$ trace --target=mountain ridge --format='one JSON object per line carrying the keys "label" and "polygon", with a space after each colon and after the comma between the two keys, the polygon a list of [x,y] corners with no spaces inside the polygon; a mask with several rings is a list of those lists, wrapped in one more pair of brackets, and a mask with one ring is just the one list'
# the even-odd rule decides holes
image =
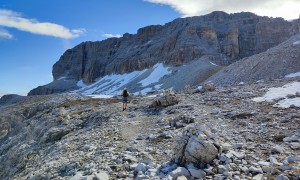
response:
{"label": "mountain ridge", "polygon": [[[275,18],[261,17],[249,12],[230,14],[223,12],[213,12],[207,15],[176,19],[164,25],[153,25],[144,27],[139,29],[136,34],[125,33],[122,38],[111,38],[98,42],[84,42],[66,51],[54,65],[52,73],[54,78],[53,82],[45,86],[41,86],[31,91],[28,95],[58,93],[78,88],[73,81],[82,81],[89,84],[95,82],[95,80],[110,74],[122,74],[153,67],[156,63],[163,63],[170,66],[179,66],[198,59],[207,55],[211,56],[213,62],[220,65],[228,65],[229,63],[254,54],[262,52],[282,42],[298,32],[299,28],[296,24],[286,21],[281,18]],[[63,77],[70,81],[68,86],[56,86],[54,82]]]}

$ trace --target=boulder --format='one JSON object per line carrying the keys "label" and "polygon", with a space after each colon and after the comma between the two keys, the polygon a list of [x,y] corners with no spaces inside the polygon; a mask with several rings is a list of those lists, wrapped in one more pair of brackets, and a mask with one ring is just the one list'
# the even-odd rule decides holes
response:
{"label": "boulder", "polygon": [[70,129],[62,127],[63,128],[52,127],[54,128],[49,129],[42,137],[40,140],[42,143],[46,143],[55,141],[60,140],[60,139],[71,131]]}
{"label": "boulder", "polygon": [[179,101],[174,92],[167,92],[169,93],[164,93],[164,95],[157,98],[151,103],[150,107],[165,107],[174,105],[179,103]]}
{"label": "boulder", "polygon": [[174,155],[173,159],[177,163],[183,166],[185,166],[191,163],[192,164],[196,167],[202,167],[207,164],[212,163],[212,161],[220,155],[221,149],[217,142],[212,139],[204,132],[200,130],[194,126],[188,126],[184,131],[182,135],[183,136],[177,137],[177,138],[175,142]]}

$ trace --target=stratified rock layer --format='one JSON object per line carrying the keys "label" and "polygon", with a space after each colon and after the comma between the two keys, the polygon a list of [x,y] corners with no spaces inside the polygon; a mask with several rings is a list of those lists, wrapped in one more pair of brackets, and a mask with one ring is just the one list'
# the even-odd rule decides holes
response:
{"label": "stratified rock layer", "polygon": [[[234,60],[253,55],[264,51],[284,41],[299,31],[299,27],[295,23],[286,21],[281,18],[271,18],[258,16],[252,13],[244,13],[229,14],[222,12],[214,12],[204,16],[184,18],[180,18],[164,25],[154,25],[145,27],[138,30],[137,34],[125,34],[120,38],[111,38],[103,41],[93,42],[84,42],[71,49],[67,50],[53,66],[53,74],[54,80],[64,77],[77,81],[82,80],[87,83],[93,82],[98,78],[114,73],[119,74],[126,73],[151,67],[158,62],[171,65],[180,65],[200,58],[205,55],[213,56],[216,64],[227,64]],[[48,93],[52,92],[48,90],[44,92],[40,90],[31,93],[30,95]]]}

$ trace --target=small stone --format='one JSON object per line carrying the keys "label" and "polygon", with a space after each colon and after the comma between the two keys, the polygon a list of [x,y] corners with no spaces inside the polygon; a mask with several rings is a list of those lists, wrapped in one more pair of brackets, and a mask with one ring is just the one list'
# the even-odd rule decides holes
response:
{"label": "small stone", "polygon": [[235,180],[240,180],[240,177],[235,175],[233,178]]}
{"label": "small stone", "polygon": [[229,151],[232,146],[233,145],[231,145],[228,143],[223,143],[222,146],[222,151],[224,152]]}
{"label": "small stone", "polygon": [[264,166],[263,165],[262,169],[264,173],[269,173],[274,174],[274,172],[276,172],[272,167]]}
{"label": "small stone", "polygon": [[233,145],[233,148],[236,149],[242,149],[244,145],[243,143],[237,143]]}
{"label": "small stone", "polygon": [[258,164],[262,166],[270,166],[270,163],[265,161],[259,161]]}
{"label": "small stone", "polygon": [[282,132],[278,132],[278,133],[274,135],[274,139],[277,141],[282,142],[285,137],[285,136]]}
{"label": "small stone", "polygon": [[220,113],[220,110],[217,108],[215,108],[211,110],[211,114],[215,115]]}
{"label": "small stone", "polygon": [[288,180],[290,179],[286,176],[284,175],[280,175],[276,177],[275,180]]}
{"label": "small stone", "polygon": [[227,171],[226,171],[222,174],[224,175],[228,177],[228,178],[231,177],[232,177],[232,173]]}
{"label": "small stone", "polygon": [[287,165],[284,165],[280,166],[280,168],[283,172],[284,171],[295,169],[291,166]]}
{"label": "small stone", "polygon": [[99,172],[101,173],[96,173],[95,176],[96,177],[92,180],[109,180],[109,176],[108,173],[104,172]]}
{"label": "small stone", "polygon": [[197,168],[193,169],[195,168],[192,168],[188,169],[192,177],[193,175],[194,178],[203,179],[206,175],[205,171],[204,171],[200,169],[195,169]]}
{"label": "small stone", "polygon": [[226,162],[229,158],[223,154],[219,157],[220,162],[221,161],[222,162]]}
{"label": "small stone", "polygon": [[173,171],[169,174],[172,178],[176,179],[178,176],[182,176],[189,177],[190,175],[189,171],[185,168],[183,167],[179,167]]}
{"label": "small stone", "polygon": [[219,165],[218,168],[218,173],[222,174],[228,169],[223,165]]}
{"label": "small stone", "polygon": [[130,165],[130,170],[132,170],[137,169],[135,168],[139,165],[137,163],[133,163],[135,164]]}
{"label": "small stone", "polygon": [[282,140],[285,142],[300,142],[300,137],[296,135],[292,135],[291,137],[287,137]]}
{"label": "small stone", "polygon": [[178,175],[177,180],[189,180],[184,176],[179,176]]}
{"label": "small stone", "polygon": [[81,172],[77,172],[75,176],[71,177],[70,180],[82,180],[83,178],[83,174]]}
{"label": "small stone", "polygon": [[248,163],[246,160],[242,159],[242,163],[243,165],[247,165]]}
{"label": "small stone", "polygon": [[278,145],[276,145],[276,146],[272,148],[271,152],[274,153],[283,153],[284,152],[284,148]]}
{"label": "small stone", "polygon": [[147,166],[143,163],[140,163],[136,166],[135,171],[136,172],[140,172],[138,171],[145,172],[147,170]]}
{"label": "small stone", "polygon": [[263,170],[260,168],[258,168],[251,166],[249,169],[250,172],[259,173],[263,173]]}
{"label": "small stone", "polygon": [[249,169],[245,166],[239,166],[240,169],[246,174],[250,173],[249,172]]}
{"label": "small stone", "polygon": [[258,174],[251,179],[253,180],[263,180],[263,174]]}
{"label": "small stone", "polygon": [[288,156],[286,159],[288,163],[294,163],[298,162],[300,158],[296,156]]}
{"label": "small stone", "polygon": [[239,152],[232,151],[233,155],[237,157],[238,159],[242,159],[246,156],[242,153],[239,153]]}

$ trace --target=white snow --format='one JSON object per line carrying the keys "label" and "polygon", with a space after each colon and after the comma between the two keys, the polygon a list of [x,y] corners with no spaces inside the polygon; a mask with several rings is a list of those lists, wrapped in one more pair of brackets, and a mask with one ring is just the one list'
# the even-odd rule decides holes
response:
{"label": "white snow", "polygon": [[285,76],[287,78],[291,78],[300,76],[300,72],[295,72],[297,73],[292,73]]}
{"label": "white snow", "polygon": [[300,40],[295,42],[294,41],[293,45],[300,45]]}
{"label": "white snow", "polygon": [[215,66],[219,66],[218,65],[210,61],[211,64]]}
{"label": "white snow", "polygon": [[64,76],[60,77],[56,80],[65,80],[67,78]]}
{"label": "white snow", "polygon": [[147,70],[142,70],[144,71],[136,71],[126,74],[117,74],[109,75],[105,76],[95,83],[75,91],[73,92],[80,92],[84,94],[92,94],[98,91],[101,91],[101,94],[115,95],[119,94],[118,89],[131,81],[137,77],[145,72]]}
{"label": "white snow", "polygon": [[164,67],[162,63],[161,63],[154,65],[154,69],[152,73],[145,79],[139,82],[140,83],[141,83],[143,87],[144,87],[153,83],[155,83],[159,81],[159,79],[166,75],[170,74],[171,72],[171,71]]}
{"label": "white snow", "polygon": [[158,84],[160,85],[156,85],[153,87],[157,90],[160,90],[161,89],[163,84]]}
{"label": "white snow", "polygon": [[83,88],[81,87],[86,87],[87,85],[81,80],[79,81],[78,81],[76,85],[78,85],[76,86]]}
{"label": "white snow", "polygon": [[88,95],[89,97],[94,98],[101,98],[105,99],[113,97],[113,95]]}
{"label": "white snow", "polygon": [[286,108],[291,106],[289,105],[294,105],[300,107],[300,99],[298,98],[287,98],[288,95],[295,95],[297,92],[300,93],[300,82],[294,82],[285,85],[282,87],[274,88],[270,88],[266,94],[262,97],[253,98],[252,100],[256,102],[261,102],[263,101],[272,102],[279,99],[284,98],[284,99],[279,101],[278,103],[273,106],[278,107]]}
{"label": "white snow", "polygon": [[[116,95],[120,94],[122,90],[121,88],[125,87],[126,85],[127,84],[133,82],[138,82],[138,85],[142,88],[141,93],[142,95],[146,94],[155,90],[161,90],[162,88],[162,84],[157,84],[153,87],[149,87],[148,85],[159,82],[160,79],[166,75],[170,74],[172,72],[168,67],[164,67],[162,63],[158,63],[160,64],[156,64],[153,68],[142,70],[144,71],[136,71],[126,74],[114,74],[105,76],[94,83],[89,85],[84,84],[83,81],[81,81],[77,82],[77,86],[82,87],[79,89],[71,92],[76,93],[81,93],[87,95],[91,94],[112,95]],[[142,78],[140,77],[144,77],[144,79],[139,81],[139,83],[137,79],[138,78]],[[131,92],[135,95],[137,95],[140,93],[138,92]],[[130,91],[130,87],[126,87],[129,88]]]}
{"label": "white snow", "polygon": [[298,96],[297,98],[289,99],[285,99],[280,101],[274,105],[274,107],[287,108],[288,108],[292,105],[297,106],[295,107],[300,107],[300,99]]}

